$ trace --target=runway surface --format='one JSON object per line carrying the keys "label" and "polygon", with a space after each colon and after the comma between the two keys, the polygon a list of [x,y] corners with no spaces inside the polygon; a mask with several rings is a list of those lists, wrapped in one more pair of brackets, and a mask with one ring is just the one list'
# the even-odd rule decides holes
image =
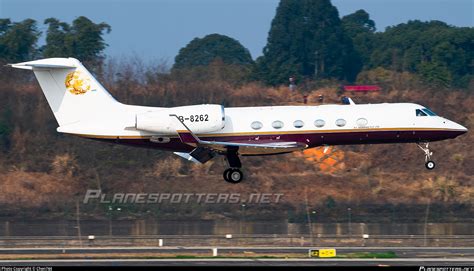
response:
{"label": "runway surface", "polygon": [[[361,258],[308,258],[308,249],[315,249],[319,247],[217,247],[219,258],[212,258],[212,247],[92,247],[64,248],[59,247],[55,248],[0,248],[0,257],[11,257],[0,261],[0,265],[11,266],[79,266],[83,265],[92,266],[214,266],[254,266],[258,265],[267,266],[355,266],[467,266],[474,266],[474,247],[465,248],[445,247],[336,247],[338,256],[342,257],[356,253],[380,253],[395,252],[396,258],[388,258],[369,259]],[[175,257],[177,255],[192,255],[197,258]],[[261,258],[266,255],[271,255],[276,258]],[[33,257],[25,257],[25,255],[33,255]],[[290,255],[287,259],[285,255]],[[31,260],[23,260],[27,258]]]}
{"label": "runway surface", "polygon": [[[309,249],[324,248],[322,247],[100,247],[64,248],[59,247],[55,248],[0,248],[0,255],[27,254],[43,255],[54,254],[111,254],[115,253],[124,254],[137,254],[141,253],[154,254],[175,254],[180,255],[193,254],[212,255],[212,248],[218,248],[218,253],[227,255],[232,254],[236,254],[253,253],[258,255],[271,254],[296,254],[307,255]],[[398,258],[452,258],[457,257],[474,259],[474,247],[464,247],[460,248],[452,247],[330,247],[336,248],[338,255],[361,252],[370,253],[379,253],[392,251],[396,253]]]}
{"label": "runway surface", "polygon": [[407,259],[96,259],[74,260],[24,260],[0,261],[0,265],[11,266],[19,265],[24,266],[118,266],[261,266],[356,266],[474,266],[474,259],[466,259],[462,258],[450,259],[428,258],[424,259],[414,259],[411,258]]}

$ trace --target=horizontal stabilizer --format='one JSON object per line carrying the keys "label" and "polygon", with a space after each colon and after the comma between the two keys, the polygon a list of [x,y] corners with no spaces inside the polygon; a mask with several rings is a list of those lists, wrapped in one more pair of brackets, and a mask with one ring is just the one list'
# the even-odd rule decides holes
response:
{"label": "horizontal stabilizer", "polygon": [[13,64],[8,64],[6,65],[14,68],[31,70],[46,69],[73,69],[78,67],[74,65],[73,61],[78,61],[74,59],[67,59],[55,58],[51,58],[49,59],[44,59],[26,62],[17,63]]}

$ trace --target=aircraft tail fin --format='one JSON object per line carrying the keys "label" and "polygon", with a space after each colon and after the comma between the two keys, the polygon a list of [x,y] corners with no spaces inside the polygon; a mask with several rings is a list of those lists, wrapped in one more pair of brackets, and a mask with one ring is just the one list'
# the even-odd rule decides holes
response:
{"label": "aircraft tail fin", "polygon": [[83,65],[81,62],[73,58],[50,58],[8,65],[14,68],[32,70],[34,73],[59,125],[62,126],[93,118],[103,112],[110,112],[119,109],[122,104],[116,101]]}

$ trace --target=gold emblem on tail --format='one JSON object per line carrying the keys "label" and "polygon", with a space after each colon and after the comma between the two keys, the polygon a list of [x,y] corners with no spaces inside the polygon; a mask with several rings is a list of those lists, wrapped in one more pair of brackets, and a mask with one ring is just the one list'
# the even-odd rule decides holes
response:
{"label": "gold emblem on tail", "polygon": [[85,94],[86,92],[90,90],[91,86],[90,85],[90,79],[78,71],[68,73],[65,80],[65,85],[67,90],[71,93],[75,95]]}

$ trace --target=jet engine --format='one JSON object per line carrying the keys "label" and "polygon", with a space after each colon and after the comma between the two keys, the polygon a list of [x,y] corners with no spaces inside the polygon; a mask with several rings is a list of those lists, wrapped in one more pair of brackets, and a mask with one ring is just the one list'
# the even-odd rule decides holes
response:
{"label": "jet engine", "polygon": [[187,130],[176,117],[171,115],[175,115],[194,133],[204,133],[215,132],[223,129],[225,125],[225,115],[224,108],[222,105],[205,104],[199,105],[183,106],[163,109],[141,113],[136,115],[136,129],[164,134],[177,134],[176,130]]}

